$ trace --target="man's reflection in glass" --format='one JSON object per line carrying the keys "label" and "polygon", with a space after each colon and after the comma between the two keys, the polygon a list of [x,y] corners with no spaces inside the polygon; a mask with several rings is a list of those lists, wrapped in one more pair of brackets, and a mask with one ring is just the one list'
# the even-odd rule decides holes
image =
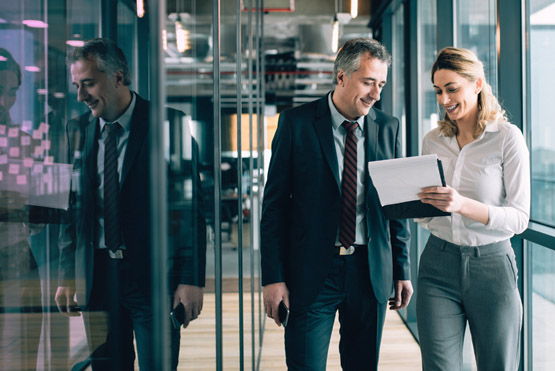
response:
{"label": "man's reflection in glass", "polygon": [[[68,56],[72,82],[77,90],[78,101],[85,103],[91,111],[69,122],[68,128],[78,127],[77,138],[69,136],[68,160],[74,164],[75,195],[70,208],[72,223],[63,226],[60,238],[60,277],[55,300],[61,312],[71,316],[83,312],[87,334],[92,353],[91,362],[94,370],[134,370],[135,340],[140,370],[154,370],[153,341],[151,290],[151,256],[160,247],[155,244],[151,245],[150,176],[149,115],[150,103],[128,88],[131,83],[129,68],[123,52],[113,41],[106,39],[94,39],[86,42],[83,47],[73,49]],[[199,315],[202,308],[205,265],[205,223],[201,217],[190,215],[195,210],[200,210],[195,201],[186,198],[186,183],[192,188],[192,195],[198,195],[197,176],[191,176],[196,167],[193,160],[171,169],[181,176],[182,185],[170,188],[169,194],[170,208],[173,218],[170,226],[169,299],[173,309],[181,303],[185,307],[183,328]],[[179,324],[172,332],[172,368],[177,368],[180,328]],[[196,146],[188,145],[189,151],[197,152]]]}

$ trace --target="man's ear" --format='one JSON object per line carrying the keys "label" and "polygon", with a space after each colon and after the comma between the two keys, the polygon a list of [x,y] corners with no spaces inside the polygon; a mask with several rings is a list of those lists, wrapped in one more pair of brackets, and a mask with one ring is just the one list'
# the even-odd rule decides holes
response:
{"label": "man's ear", "polygon": [[344,85],[345,75],[345,73],[341,70],[340,69],[337,75],[337,85],[342,86]]}
{"label": "man's ear", "polygon": [[114,74],[116,87],[122,86],[124,81],[123,75],[122,71],[116,71]]}

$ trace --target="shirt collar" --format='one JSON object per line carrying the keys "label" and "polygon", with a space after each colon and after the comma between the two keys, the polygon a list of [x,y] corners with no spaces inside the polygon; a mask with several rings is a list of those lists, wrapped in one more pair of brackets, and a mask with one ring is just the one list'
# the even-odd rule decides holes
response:
{"label": "shirt collar", "polygon": [[[344,121],[351,121],[344,117],[337,109],[334,104],[332,100],[333,91],[331,91],[328,95],[328,103],[329,105],[332,118],[332,124],[334,129],[336,129],[342,125]],[[360,116],[355,120],[359,125],[360,128],[363,132],[364,128],[364,116]]]}
{"label": "shirt collar", "polygon": [[[129,131],[130,129],[132,115],[136,102],[136,95],[131,91],[132,96],[132,100],[127,108],[121,116],[112,122],[118,122],[121,127],[126,131]],[[105,121],[102,117],[99,121],[100,123],[100,131],[102,132],[106,124],[113,123]]]}
{"label": "shirt collar", "polygon": [[492,121],[494,122],[490,122],[485,126],[484,131],[485,132],[495,132],[499,131],[499,126],[497,121]]}

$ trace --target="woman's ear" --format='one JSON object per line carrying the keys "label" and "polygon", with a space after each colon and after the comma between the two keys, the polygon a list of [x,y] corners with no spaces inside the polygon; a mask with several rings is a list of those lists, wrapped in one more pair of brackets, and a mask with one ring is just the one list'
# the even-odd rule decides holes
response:
{"label": "woman's ear", "polygon": [[483,78],[478,78],[475,82],[475,94],[479,94],[482,91],[484,80]]}

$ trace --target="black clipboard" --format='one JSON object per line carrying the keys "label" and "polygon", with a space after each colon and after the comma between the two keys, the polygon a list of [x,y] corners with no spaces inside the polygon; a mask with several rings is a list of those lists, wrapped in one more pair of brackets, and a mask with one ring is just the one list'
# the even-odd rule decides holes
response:
{"label": "black clipboard", "polygon": [[[382,209],[384,214],[387,219],[405,219],[412,218],[435,217],[448,216],[452,213],[442,211],[431,205],[422,203],[420,200],[411,201],[383,206]],[[441,160],[437,160],[442,186],[446,186]]]}

